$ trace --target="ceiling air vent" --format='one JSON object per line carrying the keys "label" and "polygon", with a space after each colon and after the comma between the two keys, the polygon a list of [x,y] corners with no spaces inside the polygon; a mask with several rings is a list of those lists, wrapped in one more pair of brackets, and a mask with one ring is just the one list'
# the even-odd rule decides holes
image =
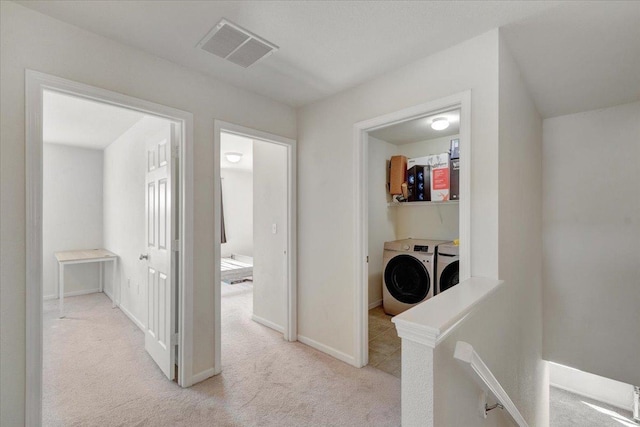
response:
{"label": "ceiling air vent", "polygon": [[249,67],[277,50],[277,46],[261,38],[239,26],[230,22],[223,18],[197,45],[201,49],[230,61],[245,68]]}

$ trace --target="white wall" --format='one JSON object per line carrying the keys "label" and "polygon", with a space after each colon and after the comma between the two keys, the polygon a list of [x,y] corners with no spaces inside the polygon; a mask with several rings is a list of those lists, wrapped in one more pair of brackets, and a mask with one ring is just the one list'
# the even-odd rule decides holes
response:
{"label": "white wall", "polygon": [[[53,252],[69,250],[97,248],[103,247],[103,183],[102,179],[103,161],[102,151],[55,144],[44,144],[43,151],[43,298],[58,298],[58,267]],[[99,290],[99,266],[95,264],[68,265],[65,269],[65,295],[75,295]]]}
{"label": "white wall", "polygon": [[[286,320],[287,274],[286,270],[287,224],[287,150],[285,146],[254,140],[253,149],[254,168],[253,179],[254,194],[253,213],[254,259],[253,276],[253,316],[274,325],[283,331]],[[274,224],[276,229],[274,234],[273,229]]]}
{"label": "white wall", "polygon": [[193,373],[198,374],[212,367],[214,358],[213,329],[213,296],[214,256],[219,226],[214,224],[213,177],[214,161],[220,161],[213,149],[213,118],[296,139],[296,115],[293,109],[282,104],[240,89],[125,45],[121,44],[38,13],[11,2],[2,1],[0,5],[0,105],[2,125],[0,129],[0,207],[0,249],[2,253],[0,269],[0,344],[3,350],[0,365],[0,425],[23,425],[25,385],[26,230],[25,213],[25,68],[32,69],[184,110],[194,113],[195,242],[194,247],[194,356]]}
{"label": "white wall", "polygon": [[[145,180],[147,155],[146,144],[148,139],[163,133],[167,136],[170,129],[169,122],[158,118],[145,116],[104,150],[104,246],[119,256],[116,284],[120,289],[120,306],[139,326],[147,326],[147,286],[145,270],[146,264],[139,260],[139,255],[146,252]],[[113,296],[111,272],[107,270],[105,288],[108,294]]]}
{"label": "white wall", "polygon": [[[499,66],[499,187],[499,278],[505,280],[505,285],[470,316],[461,327],[446,339],[434,352],[435,426],[458,425],[511,426],[502,411],[491,413],[486,420],[481,419],[476,409],[480,390],[475,383],[453,358],[456,341],[469,342],[488,366],[531,426],[545,426],[549,425],[548,402],[548,376],[546,364],[542,359],[542,290],[541,275],[542,253],[541,230],[542,192],[542,121],[522,80],[519,69],[500,37],[498,62]],[[473,156],[477,153],[477,145],[473,144]],[[472,189],[478,184],[472,181]]]}
{"label": "white wall", "polygon": [[334,350],[348,360],[355,354],[355,270],[359,264],[354,258],[355,219],[354,208],[355,187],[353,183],[354,123],[470,89],[472,93],[471,131],[473,136],[472,182],[471,271],[475,276],[498,277],[498,153],[497,134],[498,120],[497,31],[492,31],[354,88],[299,109],[298,134],[298,235],[299,287],[298,292],[299,334]]}
{"label": "white wall", "polygon": [[223,257],[227,257],[233,254],[239,254],[253,257],[253,174],[252,170],[223,168],[221,171],[224,218],[227,242],[221,245],[221,253]]}
{"label": "white wall", "polygon": [[[414,238],[421,238],[443,240],[451,240],[459,238],[459,209],[458,204],[448,204],[444,205],[423,205],[419,206],[411,205],[397,207],[396,235],[397,239]],[[460,138],[458,134],[398,146],[397,154],[401,154],[409,158],[420,157],[432,154],[439,154],[450,151],[450,139]]]}
{"label": "white wall", "polygon": [[380,139],[368,135],[368,213],[369,219],[368,242],[368,253],[369,257],[368,270],[368,301],[370,305],[378,303],[382,300],[383,272],[383,262],[384,242],[396,240],[396,219],[397,209],[387,205],[391,200],[387,189],[389,160],[392,156],[397,154],[398,147]]}
{"label": "white wall", "polygon": [[640,101],[609,108],[553,118],[544,120],[544,229],[544,353],[545,359],[629,384],[640,384],[639,356],[640,352],[640,288],[637,281],[640,276],[640,258],[638,248],[640,234]]}

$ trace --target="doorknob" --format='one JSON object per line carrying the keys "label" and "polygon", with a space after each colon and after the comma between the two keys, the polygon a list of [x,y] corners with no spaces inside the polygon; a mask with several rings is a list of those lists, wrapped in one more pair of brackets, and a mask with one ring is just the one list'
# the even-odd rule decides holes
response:
{"label": "doorknob", "polygon": [[139,256],[139,260],[143,260],[144,259],[148,260],[149,258],[148,254],[142,254]]}

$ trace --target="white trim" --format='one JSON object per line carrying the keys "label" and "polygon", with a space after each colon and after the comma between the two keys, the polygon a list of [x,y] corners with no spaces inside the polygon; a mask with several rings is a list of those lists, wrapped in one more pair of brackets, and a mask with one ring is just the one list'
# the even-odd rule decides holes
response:
{"label": "white trim", "polygon": [[368,265],[366,260],[368,253],[368,195],[367,178],[368,132],[395,124],[404,122],[454,108],[461,108],[460,133],[460,190],[459,213],[460,262],[460,282],[471,277],[470,264],[471,254],[470,250],[471,190],[470,176],[471,154],[471,91],[468,90],[448,97],[415,106],[371,119],[359,122],[354,125],[354,165],[353,169],[355,186],[354,209],[355,214],[353,219],[355,232],[354,249],[356,264],[354,281],[355,285],[355,359],[359,368],[368,364],[368,304],[366,291],[368,284]]}
{"label": "white trim", "polygon": [[285,330],[284,327],[254,314],[252,314],[252,320],[264,326],[284,334]]}
{"label": "white trim", "polygon": [[382,305],[383,301],[384,300],[380,299],[378,300],[368,304],[369,311],[370,310],[377,307]]}
{"label": "white trim", "polygon": [[354,357],[326,345],[313,340],[307,337],[300,335],[297,336],[298,341],[315,349],[331,356],[350,365],[357,367],[356,361]]}
{"label": "white trim", "polygon": [[416,342],[434,348],[443,341],[464,322],[475,309],[492,295],[503,285],[505,281],[499,280],[474,277],[461,282],[456,286],[440,294],[436,298],[432,298],[392,318],[400,338]]}
{"label": "white trim", "polygon": [[[504,406],[504,410],[508,413],[518,426],[523,427],[528,427],[528,424],[511,399],[490,370],[475,351],[471,345],[465,342],[457,341],[454,353],[454,358],[459,361],[465,370],[484,391],[492,393],[496,400]],[[484,405],[482,405],[482,415],[486,417],[484,409]]]}
{"label": "white trim", "polygon": [[633,410],[633,400],[634,386],[618,381],[552,362],[549,362],[549,382],[551,386],[591,399],[605,403],[630,412]]}
{"label": "white trim", "polygon": [[43,307],[42,286],[42,101],[44,89],[51,90],[121,107],[168,119],[180,123],[182,130],[182,140],[180,158],[181,188],[179,205],[180,225],[180,293],[180,334],[178,383],[185,388],[192,384],[193,333],[193,117],[191,113],[99,88],[31,70],[25,70],[26,164],[26,217],[27,221],[26,264],[27,293],[26,298],[26,380],[25,423],[28,427],[41,425],[42,419],[42,313]]}
{"label": "white trim", "polygon": [[[261,140],[281,145],[287,148],[287,160],[288,164],[287,181],[288,211],[287,215],[288,231],[287,254],[287,280],[286,323],[284,329],[284,338],[288,341],[296,341],[297,337],[297,159],[297,144],[295,140],[219,120],[214,120],[214,176],[216,180],[214,187],[214,224],[221,224],[220,147],[220,135],[222,131],[254,139]],[[220,270],[221,254],[219,232],[214,234],[217,242],[214,247],[214,369],[216,374],[221,373],[221,287]]]}
{"label": "white trim", "polygon": [[209,368],[197,374],[192,375],[192,380],[193,384],[195,384],[203,381],[214,376],[215,372],[213,368]]}
{"label": "white trim", "polygon": [[118,307],[135,325],[144,332],[145,332],[146,328],[143,322],[142,322],[133,315],[121,302],[118,306]]}
{"label": "white trim", "polygon": [[[101,292],[99,288],[94,289],[82,290],[66,292],[64,294],[64,298],[69,297],[90,294],[95,293],[99,293]],[[45,296],[43,298],[44,301],[57,299],[60,297],[56,294]]]}

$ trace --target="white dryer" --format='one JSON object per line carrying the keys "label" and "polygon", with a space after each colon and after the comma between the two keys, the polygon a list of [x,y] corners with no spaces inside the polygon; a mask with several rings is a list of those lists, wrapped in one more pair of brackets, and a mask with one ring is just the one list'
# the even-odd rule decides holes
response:
{"label": "white dryer", "polygon": [[383,260],[383,307],[385,312],[390,315],[396,315],[429,298],[434,295],[436,250],[438,245],[449,242],[435,240],[413,239],[407,239],[388,242],[385,242]]}
{"label": "white dryer", "polygon": [[459,247],[450,242],[449,243],[438,245],[437,266],[437,283],[435,291],[436,294],[443,292],[459,283]]}

